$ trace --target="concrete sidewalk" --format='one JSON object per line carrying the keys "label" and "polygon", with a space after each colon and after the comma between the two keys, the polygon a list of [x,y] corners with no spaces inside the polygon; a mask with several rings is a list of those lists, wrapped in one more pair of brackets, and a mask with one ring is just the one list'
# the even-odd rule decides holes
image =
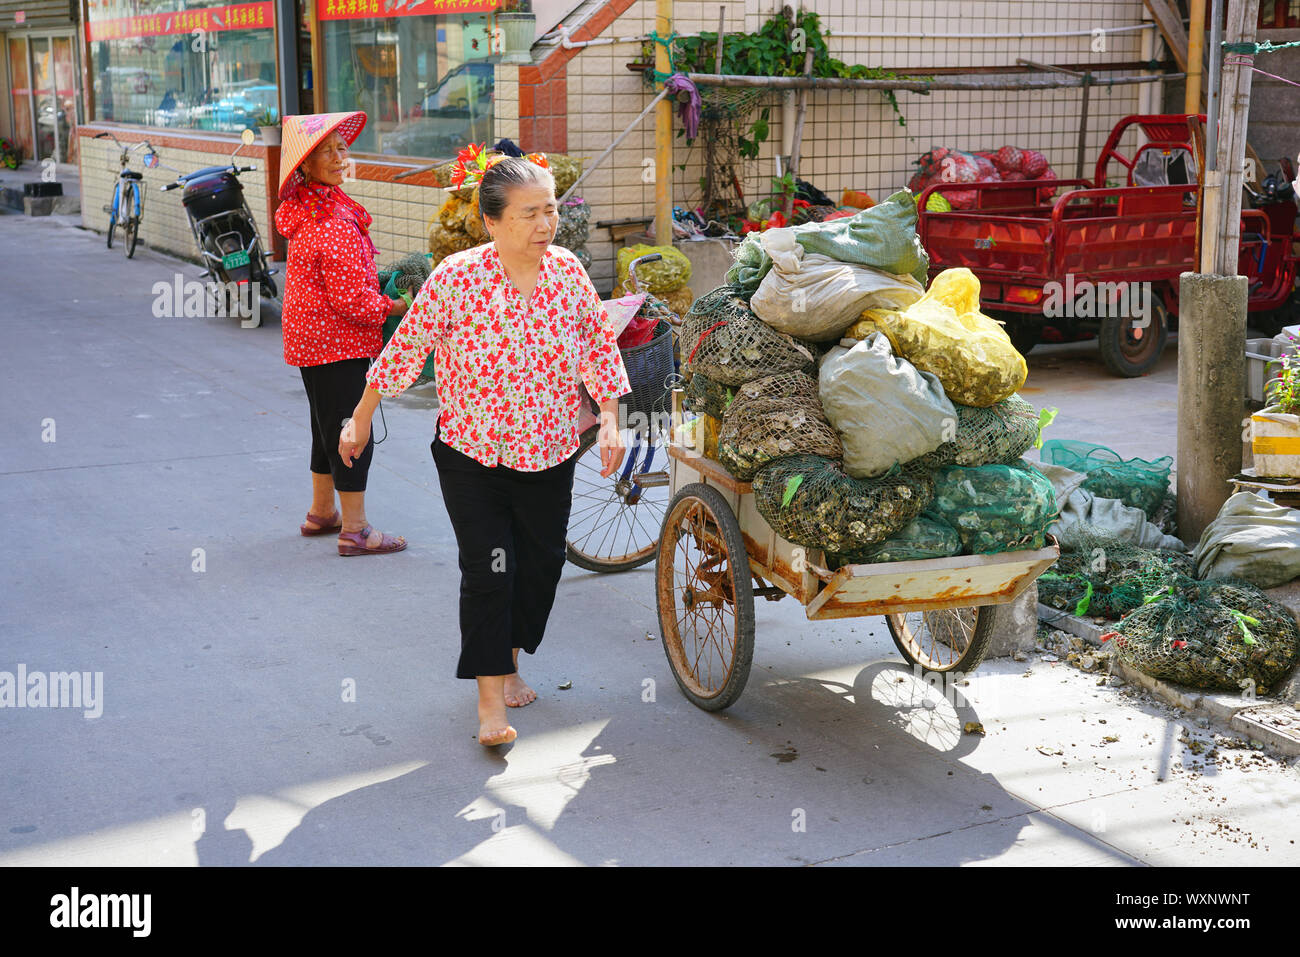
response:
{"label": "concrete sidewalk", "polygon": [[[248,331],[235,320],[154,318],[152,286],[199,270],[143,249],[130,262],[95,235],[51,221],[0,215],[4,378],[13,437],[0,468],[0,495],[11,545],[0,558],[0,670],[103,672],[102,716],[69,709],[0,709],[0,864],[753,864],[1188,865],[1300,863],[1293,840],[1300,774],[1133,692],[1040,658],[988,663],[950,701],[905,670],[879,618],[810,624],[793,602],[759,603],[755,664],[745,695],[724,714],[699,712],[677,692],[658,637],[651,567],[607,577],[567,568],[546,642],[524,669],[540,699],[513,718],[522,738],[503,756],[476,746],[473,685],[452,678],[458,645],[456,552],[429,456],[433,400],[427,387],[385,404],[390,438],[377,450],[368,510],[377,527],[408,536],[405,554],[343,563],[329,540],[302,539],[296,530],[308,503],[306,404],[297,372],[282,363],[276,318]],[[1154,438],[1172,406],[1171,357],[1156,375],[1130,383],[1101,376],[1094,347],[1071,345],[1032,355],[1031,396],[1063,408],[1055,432],[1103,441],[1126,454],[1172,454]]]}

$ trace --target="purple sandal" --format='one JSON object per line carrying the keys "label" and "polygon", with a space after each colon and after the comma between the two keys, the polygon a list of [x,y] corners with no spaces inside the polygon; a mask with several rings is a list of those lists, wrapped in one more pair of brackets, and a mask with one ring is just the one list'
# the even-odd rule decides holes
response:
{"label": "purple sandal", "polygon": [[305,524],[300,526],[300,531],[303,536],[317,536],[341,530],[342,526],[340,513],[336,510],[332,516],[324,517],[315,515],[307,512],[306,521],[315,523],[318,527],[312,529]]}
{"label": "purple sandal", "polygon": [[407,542],[399,536],[395,537],[384,533],[380,545],[372,548],[366,546],[366,542],[370,534],[375,530],[368,525],[359,532],[339,532],[339,539],[348,541],[352,544],[343,544],[341,540],[338,549],[341,556],[350,556],[389,553],[404,550],[407,546]]}

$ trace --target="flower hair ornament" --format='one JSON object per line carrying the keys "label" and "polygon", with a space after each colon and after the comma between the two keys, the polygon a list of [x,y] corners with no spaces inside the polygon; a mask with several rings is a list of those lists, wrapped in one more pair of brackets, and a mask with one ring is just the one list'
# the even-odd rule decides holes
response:
{"label": "flower hair ornament", "polygon": [[[459,152],[450,178],[453,189],[470,188],[478,186],[487,170],[508,156],[504,153],[495,152],[489,154],[486,150],[486,145],[472,144]],[[549,169],[546,153],[528,153],[524,158],[538,166]]]}

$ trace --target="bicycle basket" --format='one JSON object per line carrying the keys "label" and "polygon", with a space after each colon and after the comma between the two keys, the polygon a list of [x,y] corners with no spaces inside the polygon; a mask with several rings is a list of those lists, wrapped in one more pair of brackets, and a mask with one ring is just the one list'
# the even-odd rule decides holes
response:
{"label": "bicycle basket", "polygon": [[656,327],[652,340],[644,345],[620,350],[632,389],[631,393],[620,400],[627,414],[640,413],[649,416],[655,412],[663,412],[667,409],[666,396],[669,390],[668,380],[674,371],[673,352],[673,340],[670,323],[661,320]]}

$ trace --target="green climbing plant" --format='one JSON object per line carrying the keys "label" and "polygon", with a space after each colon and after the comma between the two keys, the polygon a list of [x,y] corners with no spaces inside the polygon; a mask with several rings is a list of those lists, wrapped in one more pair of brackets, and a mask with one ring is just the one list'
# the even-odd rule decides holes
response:
{"label": "green climbing plant", "polygon": [[[720,73],[731,75],[792,77],[802,75],[806,51],[812,50],[812,76],[828,78],[882,79],[929,79],[924,77],[903,77],[896,73],[862,65],[849,65],[831,56],[818,14],[806,10],[796,15],[776,14],[752,34],[726,34]],[[682,73],[713,73],[716,69],[718,33],[706,31],[697,36],[673,38],[671,48],[674,67]],[[768,137],[770,114],[765,108],[740,137],[741,153],[748,158],[758,157],[758,146]],[[900,127],[908,124],[893,90],[882,90],[882,94],[893,109]],[[642,47],[646,60],[653,60],[653,41]]]}

